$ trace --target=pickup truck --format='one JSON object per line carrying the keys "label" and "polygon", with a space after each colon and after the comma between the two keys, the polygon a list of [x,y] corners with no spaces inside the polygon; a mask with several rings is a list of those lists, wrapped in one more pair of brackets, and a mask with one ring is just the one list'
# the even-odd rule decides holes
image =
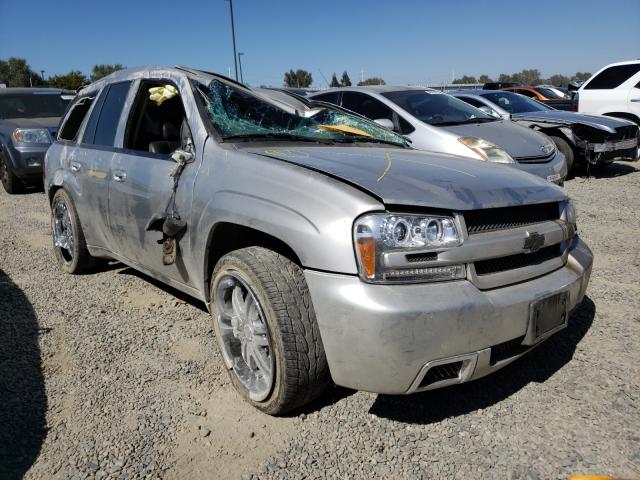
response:
{"label": "pickup truck", "polygon": [[262,94],[222,76],[186,68],[145,67],[117,72],[82,89],[72,103],[46,156],[45,186],[51,205],[52,244],[61,271],[74,274],[90,269],[100,257],[115,259],[203,301],[211,313],[216,341],[233,386],[245,400],[267,414],[281,414],[312,401],[332,381],[341,386],[389,394],[409,394],[474,380],[499,370],[570,324],[570,315],[585,295],[593,262],[592,253],[577,232],[575,208],[563,189],[544,180],[499,164],[411,149],[405,138],[369,120],[340,109],[301,100],[295,107]]}

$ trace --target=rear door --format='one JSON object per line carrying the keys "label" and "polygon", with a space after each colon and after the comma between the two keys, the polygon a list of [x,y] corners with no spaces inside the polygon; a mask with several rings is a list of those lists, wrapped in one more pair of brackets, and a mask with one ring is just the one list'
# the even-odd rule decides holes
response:
{"label": "rear door", "polygon": [[638,81],[634,85],[629,91],[628,106],[629,112],[633,113],[636,117],[640,119],[640,72],[634,76],[633,81]]}
{"label": "rear door", "polygon": [[634,106],[639,103],[630,101],[634,96],[633,88],[640,80],[640,62],[634,63],[608,66],[592,77],[579,89],[579,112],[603,114],[618,112],[635,112],[640,109]]}
{"label": "rear door", "polygon": [[[188,248],[188,242],[180,242],[178,258],[175,264],[167,266],[162,263],[162,233],[158,231],[146,231],[146,226],[155,214],[164,215],[171,198],[173,180],[170,174],[176,164],[171,158],[171,152],[179,147],[179,139],[169,135],[179,130],[186,117],[180,94],[158,105],[149,99],[149,88],[166,85],[166,81],[145,80],[139,81],[131,95],[132,108],[127,116],[120,140],[122,147],[118,149],[113,162],[110,182],[109,203],[109,215],[112,232],[118,245],[117,253],[160,276],[170,278],[189,285],[189,277],[182,258]],[[195,172],[194,165],[188,165],[180,180],[181,188],[176,199],[176,208],[182,218],[187,218],[190,205],[190,190]],[[156,153],[158,144],[166,141],[166,153]]]}

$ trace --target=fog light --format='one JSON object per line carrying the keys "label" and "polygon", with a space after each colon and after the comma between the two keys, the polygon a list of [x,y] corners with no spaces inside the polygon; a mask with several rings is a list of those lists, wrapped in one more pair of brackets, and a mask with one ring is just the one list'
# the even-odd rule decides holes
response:
{"label": "fog light", "polygon": [[28,166],[40,166],[41,164],[41,159],[38,157],[29,157],[26,162]]}
{"label": "fog light", "polygon": [[426,281],[441,281],[463,279],[466,277],[465,265],[448,265],[450,266],[403,269],[396,269],[385,272],[385,280],[391,281],[395,280],[400,281],[409,281],[413,280]]}

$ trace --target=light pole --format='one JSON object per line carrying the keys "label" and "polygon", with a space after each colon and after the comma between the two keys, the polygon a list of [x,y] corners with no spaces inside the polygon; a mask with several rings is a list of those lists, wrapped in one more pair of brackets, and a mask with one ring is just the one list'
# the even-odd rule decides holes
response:
{"label": "light pole", "polygon": [[244,84],[243,77],[242,65],[241,60],[241,56],[245,54],[241,52],[238,52],[238,60],[240,76],[240,82]]}
{"label": "light pole", "polygon": [[233,6],[233,0],[228,0],[230,8],[231,27],[232,31],[233,53],[234,57],[235,75],[235,80],[238,81],[238,68],[236,48],[235,29],[234,23]]}
{"label": "light pole", "polygon": [[44,83],[45,78],[44,75],[45,70],[41,70],[41,77]]}

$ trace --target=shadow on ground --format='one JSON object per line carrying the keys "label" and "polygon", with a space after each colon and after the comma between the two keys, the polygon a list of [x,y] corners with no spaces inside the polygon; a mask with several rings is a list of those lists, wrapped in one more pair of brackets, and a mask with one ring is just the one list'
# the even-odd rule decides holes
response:
{"label": "shadow on ground", "polygon": [[531,382],[543,383],[571,360],[578,344],[590,328],[597,308],[590,298],[586,297],[570,318],[569,326],[517,361],[497,372],[479,380],[469,383],[407,396],[397,396],[379,395],[369,411],[377,416],[408,423],[421,424],[436,423],[446,418],[467,414],[477,410],[486,408],[509,397]]}
{"label": "shadow on ground", "polygon": [[586,166],[581,165],[576,167],[572,173],[574,178],[585,180],[589,178],[597,179],[600,178],[613,178],[623,176],[640,171],[640,170],[635,163],[621,162],[615,162],[609,165],[605,165],[594,167],[592,166],[587,170]]}
{"label": "shadow on ground", "polygon": [[46,435],[46,417],[47,402],[38,341],[38,336],[41,332],[33,308],[25,295],[1,269],[0,271],[0,478],[4,480],[20,479],[36,460]]}

